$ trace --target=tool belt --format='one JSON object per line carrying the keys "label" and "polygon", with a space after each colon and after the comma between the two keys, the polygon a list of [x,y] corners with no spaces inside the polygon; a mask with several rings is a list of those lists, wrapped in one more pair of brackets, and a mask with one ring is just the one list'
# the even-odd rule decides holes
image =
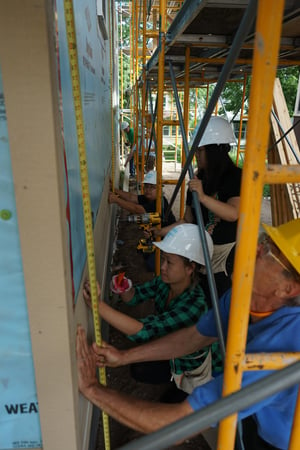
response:
{"label": "tool belt", "polygon": [[197,368],[190,371],[186,371],[182,374],[178,374],[172,373],[172,377],[174,380],[178,388],[189,394],[193,391],[196,387],[206,383],[212,378],[212,363],[211,350],[209,350],[208,354],[203,363]]}

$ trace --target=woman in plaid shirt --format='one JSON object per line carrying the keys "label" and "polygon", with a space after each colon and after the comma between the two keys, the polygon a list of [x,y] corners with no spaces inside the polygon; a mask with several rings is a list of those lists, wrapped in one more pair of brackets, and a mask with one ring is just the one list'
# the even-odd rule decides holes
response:
{"label": "woman in plaid shirt", "polygon": [[[172,229],[161,242],[154,243],[161,251],[161,275],[139,286],[132,287],[131,281],[127,290],[113,290],[119,294],[124,302],[133,306],[146,301],[154,300],[155,312],[144,318],[138,319],[133,318],[111,307],[100,298],[101,291],[99,286],[99,315],[112,326],[127,335],[130,340],[137,343],[143,343],[196,323],[207,310],[207,306],[203,291],[198,281],[198,273],[201,265],[204,265],[204,256],[199,233],[198,226],[193,224],[181,224]],[[168,361],[155,361],[131,364],[131,374],[138,381],[155,384],[169,382],[172,374],[178,388],[187,392],[192,391],[193,385],[186,386],[187,377],[194,378],[197,374],[197,384],[207,381],[211,375],[211,353],[208,347],[198,352]],[[91,303],[89,283],[85,282],[83,294],[87,304]],[[211,237],[206,231],[208,249],[211,257],[213,250],[213,245]]]}

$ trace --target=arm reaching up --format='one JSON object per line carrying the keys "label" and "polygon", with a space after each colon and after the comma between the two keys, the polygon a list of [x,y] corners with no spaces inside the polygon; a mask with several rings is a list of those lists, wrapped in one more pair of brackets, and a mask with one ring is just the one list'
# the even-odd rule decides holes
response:
{"label": "arm reaching up", "polygon": [[[101,299],[101,291],[99,283],[97,283],[99,304],[98,309],[100,317],[104,319],[109,324],[123,333],[127,335],[132,335],[137,333],[143,328],[143,324],[139,321],[121,312],[116,310],[103,301]],[[88,306],[91,306],[91,300],[90,285],[87,280],[84,285],[83,296]],[[134,293],[134,288],[133,290],[132,297]]]}

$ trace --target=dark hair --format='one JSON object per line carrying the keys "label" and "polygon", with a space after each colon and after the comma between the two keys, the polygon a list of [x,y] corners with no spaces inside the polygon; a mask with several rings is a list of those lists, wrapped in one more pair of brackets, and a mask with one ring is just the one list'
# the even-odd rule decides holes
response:
{"label": "dark hair", "polygon": [[194,270],[191,276],[191,280],[190,289],[194,289],[197,284],[199,283],[200,279],[200,272],[202,265],[194,261],[192,261],[188,258],[181,255],[179,255],[183,260],[184,265],[188,267],[190,267],[194,266]]}
{"label": "dark hair", "polygon": [[222,185],[228,176],[228,172],[235,166],[228,154],[230,150],[230,144],[211,144],[204,147],[206,158],[206,168],[199,171],[200,179],[202,179],[204,192],[208,195],[212,195],[216,193]]}

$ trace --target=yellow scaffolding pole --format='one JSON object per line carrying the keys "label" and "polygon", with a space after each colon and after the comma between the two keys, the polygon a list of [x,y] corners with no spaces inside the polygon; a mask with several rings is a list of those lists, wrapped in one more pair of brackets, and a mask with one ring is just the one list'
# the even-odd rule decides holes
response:
{"label": "yellow scaffolding pole", "polygon": [[[123,119],[124,98],[123,95],[124,86],[123,75],[123,51],[122,47],[123,42],[123,38],[122,17],[122,1],[120,4],[119,14],[120,32],[121,51],[120,54],[120,83],[121,87],[120,102],[120,108],[121,112],[120,117],[120,123],[122,123]],[[124,133],[122,133],[121,136],[121,158],[123,164],[124,156]],[[114,184],[112,184],[113,188],[114,190]]]}
{"label": "yellow scaffolding pole", "polygon": [[298,390],[298,395],[294,418],[292,429],[292,431],[289,444],[289,450],[297,450],[299,449],[300,435],[300,390]]}
{"label": "yellow scaffolding pole", "polygon": [[[157,176],[157,189],[156,210],[161,216],[162,192],[162,155],[163,133],[163,108],[164,84],[165,44],[166,23],[164,19],[165,15],[166,5],[166,0],[161,0],[159,7],[159,43],[158,50],[159,48],[158,67],[158,83],[157,106],[157,160],[156,164]],[[158,248],[155,255],[155,270],[157,276],[160,272],[160,253]]]}
{"label": "yellow scaffolding pole", "polygon": [[246,354],[244,359],[242,363],[242,368],[247,371],[254,370],[275,370],[281,369],[288,365],[300,360],[300,352],[290,352],[288,353],[266,353]]}
{"label": "yellow scaffolding pole", "polygon": [[[134,28],[132,25],[131,30],[130,34],[129,32],[130,38],[130,86],[133,86],[133,78],[134,58]],[[130,108],[132,112],[133,104],[133,97],[131,94],[130,99]],[[133,5],[132,3],[130,4],[131,10],[131,16],[133,19],[133,13],[134,15],[133,9]]]}
{"label": "yellow scaffolding pole", "polygon": [[[183,116],[186,135],[188,135],[189,125],[189,92],[190,94],[189,86],[190,76],[189,78],[190,62],[190,47],[186,47],[185,56],[185,63],[184,86],[184,101]],[[185,181],[184,179],[181,186],[180,195],[180,218],[183,218],[184,214],[185,204]],[[182,141],[182,147],[181,151],[182,167],[185,165],[186,157],[183,144],[183,139]]]}
{"label": "yellow scaffolding pole", "polygon": [[[224,65],[226,61],[226,57],[218,58],[210,58],[192,57],[190,62],[206,64],[207,63],[209,64]],[[291,66],[298,66],[300,65],[300,61],[298,60],[286,60],[280,59],[278,62],[279,66],[284,66],[282,67]],[[237,65],[251,65],[252,61],[251,59],[237,59],[236,62]]]}
{"label": "yellow scaffolding pole", "polygon": [[[266,149],[268,144],[270,128],[270,116],[274,83],[277,65],[284,0],[260,0],[258,4],[253,69],[253,75],[250,98],[250,109],[245,159],[243,170],[241,193],[240,215],[238,227],[237,246],[235,260],[231,306],[226,351],[226,357],[224,374],[223,395],[228,395],[240,389],[242,377],[242,363],[245,353],[255,259],[260,216],[261,200],[264,180]],[[231,450],[234,446],[237,418],[237,413],[223,420],[220,424],[218,440],[218,449]],[[235,364],[231,363],[234,358]]]}
{"label": "yellow scaffolding pole", "polygon": [[[141,123],[142,127],[141,134],[141,140],[142,138],[141,147],[141,180],[142,182],[144,177],[145,157],[145,140],[146,142],[145,129],[146,122],[145,118],[146,98],[146,73],[144,69],[142,72],[143,87],[142,85],[142,100]],[[146,23],[147,15],[146,17],[147,9],[147,0],[143,0],[142,14],[143,20],[143,47],[142,55],[143,69],[146,64]]]}
{"label": "yellow scaffolding pole", "polygon": [[247,78],[247,74],[244,74],[243,89],[242,101],[241,108],[240,117],[239,132],[238,143],[236,160],[236,164],[237,166],[239,162],[239,158],[241,151],[240,147],[241,143],[242,134],[243,126],[244,113],[245,99],[246,92]]}

